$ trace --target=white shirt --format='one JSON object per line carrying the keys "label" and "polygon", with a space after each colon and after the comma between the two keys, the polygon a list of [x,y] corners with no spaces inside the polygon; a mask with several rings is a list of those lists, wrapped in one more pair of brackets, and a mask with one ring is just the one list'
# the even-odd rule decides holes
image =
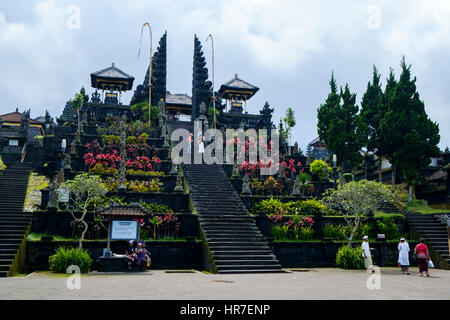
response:
{"label": "white shirt", "polygon": [[363,255],[364,257],[364,253],[366,257],[370,257],[371,256],[369,244],[369,243],[365,241],[362,244]]}
{"label": "white shirt", "polygon": [[398,261],[401,265],[408,266],[409,266],[409,253],[410,249],[408,243],[406,242],[402,243],[399,243],[398,245],[399,257]]}

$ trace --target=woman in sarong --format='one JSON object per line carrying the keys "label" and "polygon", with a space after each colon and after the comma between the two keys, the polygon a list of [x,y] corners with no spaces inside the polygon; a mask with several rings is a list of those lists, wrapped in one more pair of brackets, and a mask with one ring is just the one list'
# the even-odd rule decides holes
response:
{"label": "woman in sarong", "polygon": [[426,272],[426,276],[429,277],[430,275],[428,271],[428,262],[430,261],[430,257],[429,252],[427,245],[424,244],[425,240],[425,239],[421,238],[419,244],[415,247],[415,251],[417,254],[417,260],[420,274],[423,278],[423,274],[424,270]]}

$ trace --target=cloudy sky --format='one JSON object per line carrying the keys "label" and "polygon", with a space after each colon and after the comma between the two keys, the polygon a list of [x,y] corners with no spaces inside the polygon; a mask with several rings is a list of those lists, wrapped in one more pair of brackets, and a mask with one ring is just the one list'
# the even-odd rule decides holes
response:
{"label": "cloudy sky", "polygon": [[[146,51],[137,59],[141,26],[148,20],[152,26],[154,49],[164,30],[168,31],[168,91],[191,94],[193,40],[195,32],[202,41],[211,76],[211,43],[204,43],[209,33],[213,34],[215,49],[215,75],[216,89],[236,73],[243,79],[261,88],[248,103],[248,111],[256,114],[267,100],[275,109],[274,120],[276,124],[288,106],[294,108],[297,121],[293,136],[304,151],[308,142],[317,136],[317,109],[327,96],[329,89],[328,81],[333,70],[340,86],[347,83],[357,95],[358,104],[371,77],[372,65],[376,65],[385,80],[391,65],[399,75],[399,63],[403,54],[412,66],[412,72],[417,78],[417,87],[431,119],[440,123],[441,137],[440,147],[450,146],[450,114],[447,103],[450,99],[447,78],[450,74],[450,0],[370,1],[290,1],[276,0],[178,1],[136,0],[132,1],[106,0],[35,0],[0,0],[0,112],[4,113],[19,109],[31,108],[32,117],[42,116],[47,108],[53,117],[60,115],[66,102],[83,86],[91,93],[90,73],[109,67],[113,61],[120,69],[136,77],[135,86],[143,81],[148,59],[149,35],[145,33],[143,41]],[[132,93],[124,96],[123,101],[128,102]]]}

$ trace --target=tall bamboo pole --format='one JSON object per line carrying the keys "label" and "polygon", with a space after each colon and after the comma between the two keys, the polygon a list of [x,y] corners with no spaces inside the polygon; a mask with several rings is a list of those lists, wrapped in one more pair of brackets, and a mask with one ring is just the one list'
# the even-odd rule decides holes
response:
{"label": "tall bamboo pole", "polygon": [[212,54],[212,80],[213,102],[213,115],[214,129],[216,129],[216,114],[215,101],[216,99],[214,89],[214,47],[213,38],[211,34],[209,34],[206,40],[207,43],[209,38],[210,40],[211,38]]}
{"label": "tall bamboo pole", "polygon": [[148,118],[149,124],[149,129],[151,126],[151,93],[152,87],[151,83],[152,71],[152,31],[150,26],[148,22],[147,22],[142,25],[141,32],[140,45],[139,49],[138,58],[140,57],[142,42],[143,31],[145,26],[148,26],[149,30],[150,38],[150,55],[149,74],[149,120]]}

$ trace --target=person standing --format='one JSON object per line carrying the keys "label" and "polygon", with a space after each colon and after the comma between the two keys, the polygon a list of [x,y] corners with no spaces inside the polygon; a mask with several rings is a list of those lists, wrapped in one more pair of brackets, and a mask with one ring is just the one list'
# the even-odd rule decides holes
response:
{"label": "person standing", "polygon": [[401,271],[403,275],[406,272],[407,275],[411,274],[409,272],[409,255],[410,249],[409,245],[406,241],[405,238],[401,238],[399,243],[398,246],[399,255],[398,262],[401,267]]}
{"label": "person standing", "polygon": [[373,268],[373,264],[371,255],[370,248],[368,240],[368,236],[364,236],[363,238],[362,249],[363,253],[362,254],[364,258],[365,266],[366,270],[367,270],[371,269],[373,274],[375,271]]}
{"label": "person standing", "polygon": [[428,263],[431,259],[430,258],[429,251],[427,245],[424,244],[425,240],[424,238],[420,238],[420,242],[415,248],[415,252],[417,255],[417,259],[419,270],[420,276],[424,277],[423,276],[423,272],[425,271],[426,272],[426,276],[429,277],[430,275],[428,271]]}

